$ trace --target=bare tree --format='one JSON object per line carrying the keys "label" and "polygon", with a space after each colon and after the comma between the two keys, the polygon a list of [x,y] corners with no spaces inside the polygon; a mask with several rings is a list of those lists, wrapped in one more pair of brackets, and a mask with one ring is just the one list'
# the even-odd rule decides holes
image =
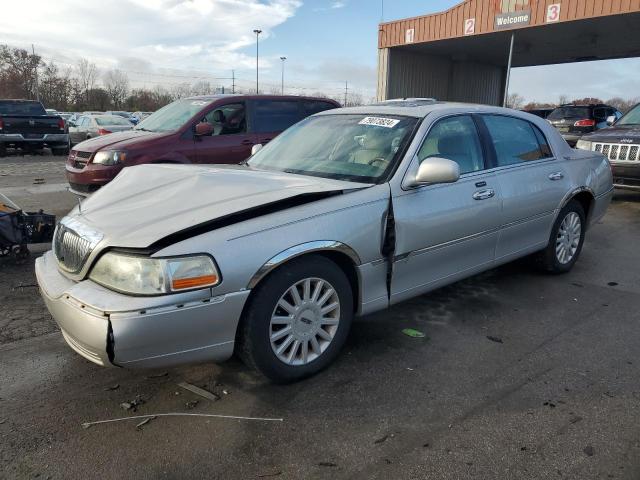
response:
{"label": "bare tree", "polygon": [[106,72],[103,78],[104,86],[114,108],[118,109],[122,107],[128,95],[129,89],[129,83],[128,76],[123,72],[117,69]]}
{"label": "bare tree", "polygon": [[615,97],[606,101],[606,104],[616,108],[621,112],[624,113],[628,112],[630,109],[640,102],[640,97],[625,99],[619,97]]}
{"label": "bare tree", "polygon": [[558,104],[561,105],[565,105],[569,103],[569,96],[564,94],[559,96]]}
{"label": "bare tree", "polygon": [[41,62],[41,57],[30,53],[23,49],[11,48],[5,45],[0,45],[0,97],[13,98],[35,98],[36,89],[35,87],[36,71]]}
{"label": "bare tree", "polygon": [[190,94],[195,96],[204,95],[208,95],[212,93],[212,88],[209,82],[203,80],[195,83],[191,86],[191,90]]}
{"label": "bare tree", "polygon": [[98,75],[98,71],[97,66],[86,59],[83,58],[78,61],[77,68],[77,74],[79,82],[84,94],[87,105],[91,102],[90,93],[95,87]]}
{"label": "bare tree", "polygon": [[508,108],[517,109],[521,109],[524,103],[524,97],[517,93],[510,93],[507,97],[506,107]]}

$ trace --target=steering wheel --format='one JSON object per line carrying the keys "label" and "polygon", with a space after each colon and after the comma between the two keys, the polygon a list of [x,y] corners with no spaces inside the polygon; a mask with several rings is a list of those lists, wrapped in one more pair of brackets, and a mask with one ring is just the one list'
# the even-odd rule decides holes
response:
{"label": "steering wheel", "polygon": [[375,166],[374,164],[377,162],[381,162],[384,166],[384,164],[388,164],[388,162],[385,158],[381,157],[377,157],[367,162],[368,165]]}

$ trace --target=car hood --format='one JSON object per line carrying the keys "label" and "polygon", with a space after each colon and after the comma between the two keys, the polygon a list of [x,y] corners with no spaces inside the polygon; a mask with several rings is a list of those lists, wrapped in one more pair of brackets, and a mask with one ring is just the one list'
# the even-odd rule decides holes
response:
{"label": "car hood", "polygon": [[101,247],[155,248],[163,241],[170,240],[169,244],[179,240],[175,234],[189,232],[193,235],[318,199],[349,190],[364,188],[370,185],[278,172],[254,170],[247,166],[221,165],[204,166],[160,164],[146,164],[123,169],[117,177],[82,203],[80,213],[77,206],[69,215],[105,235]]}
{"label": "car hood", "polygon": [[[124,149],[133,145],[137,147],[143,146],[141,141],[145,141],[159,138],[167,135],[167,132],[148,132],[137,130],[130,130],[96,137],[90,139],[82,142],[74,146],[74,150],[94,153],[107,147],[113,148]],[[103,128],[109,129],[108,126]]]}
{"label": "car hood", "polygon": [[640,144],[640,125],[630,125],[626,126],[623,125],[619,126],[614,126],[602,129],[589,135],[583,136],[583,140],[612,143],[619,143],[623,140],[627,140],[622,143],[635,144]]}

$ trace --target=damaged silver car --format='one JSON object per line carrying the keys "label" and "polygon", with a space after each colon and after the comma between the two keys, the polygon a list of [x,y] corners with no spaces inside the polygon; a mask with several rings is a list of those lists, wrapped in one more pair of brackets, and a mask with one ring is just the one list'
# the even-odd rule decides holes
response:
{"label": "damaged silver car", "polygon": [[235,352],[248,364],[276,382],[294,381],[317,372],[335,359],[346,339],[353,319],[531,253],[547,271],[558,273],[569,271],[579,256],[588,227],[604,215],[613,193],[609,162],[598,152],[572,150],[551,125],[535,116],[500,108],[411,99],[364,107],[331,110],[305,119],[256,152],[245,164],[234,166],[141,165],[124,169],[114,180],[63,218],[57,227],[52,250],[36,261],[36,273],[43,297],[70,347],[96,364],[126,367],[159,367],[193,362],[225,360]]}

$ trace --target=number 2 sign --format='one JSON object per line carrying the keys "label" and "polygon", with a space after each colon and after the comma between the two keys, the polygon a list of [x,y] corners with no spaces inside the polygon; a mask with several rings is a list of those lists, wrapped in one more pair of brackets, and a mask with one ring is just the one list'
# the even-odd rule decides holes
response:
{"label": "number 2 sign", "polygon": [[469,18],[471,19],[466,19],[464,25],[464,35],[471,35],[475,33],[475,18]]}
{"label": "number 2 sign", "polygon": [[547,7],[547,11],[546,20],[547,23],[551,23],[559,21],[560,18],[561,4],[552,4]]}

